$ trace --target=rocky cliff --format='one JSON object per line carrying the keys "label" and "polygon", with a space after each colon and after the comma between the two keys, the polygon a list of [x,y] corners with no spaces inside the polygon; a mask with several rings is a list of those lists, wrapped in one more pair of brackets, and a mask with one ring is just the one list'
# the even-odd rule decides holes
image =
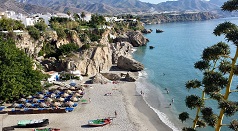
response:
{"label": "rocky cliff", "polygon": [[[109,71],[112,65],[117,63],[119,56],[123,56],[129,59],[132,59],[130,53],[133,46],[141,46],[146,45],[147,39],[139,32],[131,32],[125,33],[126,39],[121,39],[120,35],[116,35],[114,44],[109,42],[109,37],[111,34],[111,30],[106,30],[103,34],[101,39],[97,42],[90,42],[91,47],[89,49],[81,50],[72,54],[69,56],[60,58],[59,60],[53,57],[49,58],[38,57],[38,54],[45,42],[50,42],[54,43],[57,48],[64,44],[67,44],[71,42],[76,43],[80,48],[83,44],[78,37],[77,32],[71,32],[71,37],[63,39],[58,39],[56,32],[49,32],[41,37],[39,40],[32,39],[28,33],[22,33],[17,35],[16,43],[17,47],[23,49],[28,55],[33,57],[38,59],[36,60],[43,66],[45,71],[52,71],[50,70],[59,71],[80,70],[82,74],[89,75],[94,75],[100,72],[105,71],[103,72]],[[120,40],[120,42],[116,41],[116,39],[120,39]]]}

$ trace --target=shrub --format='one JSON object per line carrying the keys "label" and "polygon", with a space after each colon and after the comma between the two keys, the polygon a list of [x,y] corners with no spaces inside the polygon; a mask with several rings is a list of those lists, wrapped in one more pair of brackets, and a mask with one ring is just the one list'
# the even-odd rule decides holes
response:
{"label": "shrub", "polygon": [[36,28],[33,26],[27,26],[27,29],[31,37],[35,39],[36,40],[40,38],[40,31]]}
{"label": "shrub", "polygon": [[85,44],[80,48],[83,50],[89,49],[90,48],[90,44]]}

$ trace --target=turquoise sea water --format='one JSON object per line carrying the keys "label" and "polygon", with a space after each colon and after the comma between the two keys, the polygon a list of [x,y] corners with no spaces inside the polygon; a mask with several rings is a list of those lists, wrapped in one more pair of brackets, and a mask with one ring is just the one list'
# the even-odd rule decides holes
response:
{"label": "turquoise sea water", "polygon": [[[154,25],[146,25],[145,28],[154,30],[151,34],[144,34],[150,41],[146,47],[138,47],[134,53],[133,52],[133,57],[140,62],[144,63],[145,70],[140,73],[140,78],[137,84],[137,91],[140,92],[141,90],[146,93],[144,98],[149,106],[153,108],[161,118],[163,122],[170,126],[174,130],[180,130],[184,126],[192,126],[190,120],[182,124],[178,119],[178,114],[184,111],[187,111],[191,113],[191,117],[194,117],[195,111],[190,111],[185,105],[184,99],[187,95],[197,93],[202,94],[197,90],[191,90],[188,92],[185,88],[185,83],[189,80],[197,78],[201,80],[202,76],[201,71],[194,69],[194,63],[200,59],[203,49],[207,47],[222,41],[226,42],[223,36],[218,37],[212,34],[213,30],[218,24],[226,21],[230,21],[233,23],[238,24],[238,18],[225,18],[223,19],[218,19],[205,21],[193,22],[170,23]],[[218,104],[213,101],[208,101],[207,105],[208,104],[216,108]],[[235,76],[233,84],[234,88],[238,85],[238,80]],[[237,100],[238,96],[238,93],[231,96],[231,99]],[[165,31],[162,33],[156,33],[155,30],[157,29],[161,29]],[[232,57],[235,51],[233,45],[231,44],[232,51]],[[213,130],[211,127],[206,129],[200,129],[203,130]],[[150,45],[154,46],[154,49],[149,49]],[[166,92],[165,88],[168,88],[169,93]],[[231,118],[238,118],[237,115]],[[223,128],[223,130],[227,130],[227,128]],[[229,122],[226,119],[225,122]],[[171,100],[174,99],[174,102]],[[170,106],[169,104],[173,104]]]}

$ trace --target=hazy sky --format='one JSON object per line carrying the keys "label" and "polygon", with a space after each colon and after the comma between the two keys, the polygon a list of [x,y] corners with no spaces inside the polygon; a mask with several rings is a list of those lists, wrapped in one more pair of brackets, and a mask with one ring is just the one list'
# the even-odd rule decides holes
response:
{"label": "hazy sky", "polygon": [[[141,0],[139,1],[152,3],[154,4],[157,4],[162,2],[169,1],[169,0]],[[173,0],[170,0],[171,1]]]}

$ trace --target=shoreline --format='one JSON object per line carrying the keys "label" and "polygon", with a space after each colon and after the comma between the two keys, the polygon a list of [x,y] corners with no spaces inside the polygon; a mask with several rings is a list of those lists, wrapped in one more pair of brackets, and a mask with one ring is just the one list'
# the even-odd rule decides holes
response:
{"label": "shoreline", "polygon": [[[89,88],[85,89],[87,93],[82,97],[88,100],[90,97],[91,102],[84,104],[79,104],[79,106],[75,108],[73,112],[60,114],[40,114],[18,115],[11,115],[1,114],[0,119],[2,122],[0,123],[1,127],[5,127],[12,126],[16,125],[19,120],[32,119],[41,119],[48,118],[50,123],[47,127],[54,128],[59,128],[63,131],[77,131],[81,130],[100,131],[110,130],[117,131],[125,130],[138,131],[158,131],[156,130],[165,131],[172,131],[172,129],[162,122],[156,113],[146,103],[143,98],[136,90],[136,86],[135,82],[126,82],[120,81],[119,85],[110,83],[106,84],[89,84]],[[87,121],[94,119],[108,118],[107,117],[113,118],[112,124],[101,127],[94,127],[92,128],[87,126]],[[16,131],[31,131],[33,128],[15,128]],[[110,96],[103,95],[109,92],[113,94]],[[115,117],[114,111],[118,113],[117,117]]]}
{"label": "shoreline", "polygon": [[156,130],[163,131],[172,131],[172,129],[170,128],[160,120],[159,116],[155,113],[155,111],[148,106],[143,98],[143,96],[137,92],[136,91],[136,84],[134,83],[129,83],[133,87],[128,88],[124,88],[122,89],[124,93],[123,93],[126,100],[125,102],[131,104],[127,104],[127,109],[130,113],[128,114],[132,122],[138,130],[143,131],[147,130],[150,131],[158,131]]}

